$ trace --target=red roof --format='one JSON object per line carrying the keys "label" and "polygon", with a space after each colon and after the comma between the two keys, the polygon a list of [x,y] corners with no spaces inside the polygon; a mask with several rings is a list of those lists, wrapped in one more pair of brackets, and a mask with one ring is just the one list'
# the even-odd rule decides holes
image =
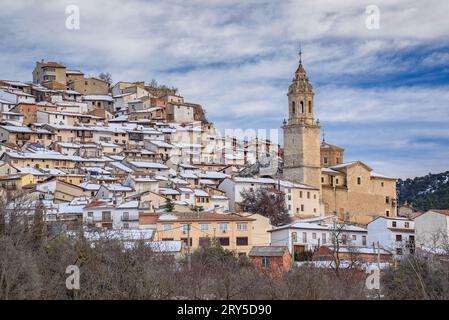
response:
{"label": "red roof", "polygon": [[100,200],[95,200],[93,201],[84,207],[87,208],[104,207],[113,207],[112,205],[108,204],[108,202]]}
{"label": "red roof", "polygon": [[66,67],[56,62],[52,62],[50,61],[45,63],[44,64],[43,62],[42,67],[49,67],[60,68],[64,68]]}
{"label": "red roof", "polygon": [[449,210],[437,210],[431,209],[430,211],[437,213],[443,214],[444,215],[448,215],[449,217]]}

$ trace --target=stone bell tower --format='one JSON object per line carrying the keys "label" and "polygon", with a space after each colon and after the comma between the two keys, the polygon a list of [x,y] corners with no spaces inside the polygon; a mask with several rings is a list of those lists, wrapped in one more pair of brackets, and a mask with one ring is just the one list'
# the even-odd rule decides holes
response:
{"label": "stone bell tower", "polygon": [[288,121],[284,121],[283,129],[284,131],[284,156],[283,177],[288,180],[309,185],[321,189],[320,137],[320,125],[319,121],[315,121],[314,114],[314,95],[313,88],[308,78],[302,63],[300,50],[300,56],[299,65],[295,73],[295,76],[288,90],[288,106],[289,114]]}

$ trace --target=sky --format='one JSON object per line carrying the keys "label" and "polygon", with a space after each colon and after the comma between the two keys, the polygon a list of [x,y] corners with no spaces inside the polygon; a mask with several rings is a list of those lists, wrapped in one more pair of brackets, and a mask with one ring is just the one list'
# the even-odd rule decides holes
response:
{"label": "sky", "polygon": [[[202,104],[206,111],[207,118],[223,131],[233,129],[278,130],[287,114],[287,90],[298,64],[298,49],[301,42],[303,63],[315,90],[316,117],[321,121],[326,141],[346,148],[345,161],[362,160],[378,172],[401,178],[412,177],[449,170],[449,11],[449,1],[433,0],[424,1],[414,0],[309,0],[266,1],[262,0],[173,0],[155,1],[133,0],[70,0],[0,0],[0,79],[30,81],[35,62],[42,59],[60,62],[72,69],[80,69],[87,75],[97,76],[101,72],[110,72],[114,81],[150,81],[155,78],[158,83],[176,87],[187,101]],[[68,5],[79,7],[79,28],[67,28],[66,21],[74,11],[65,12]],[[367,10],[368,5],[375,5],[379,12],[377,25],[367,24],[375,12]]]}

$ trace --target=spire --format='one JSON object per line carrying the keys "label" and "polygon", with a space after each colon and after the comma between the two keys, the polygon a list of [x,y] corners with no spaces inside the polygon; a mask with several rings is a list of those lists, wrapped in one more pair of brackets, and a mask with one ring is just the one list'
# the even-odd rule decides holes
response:
{"label": "spire", "polygon": [[302,46],[300,41],[299,46],[299,63],[301,66],[302,62]]}
{"label": "spire", "polygon": [[322,143],[325,143],[325,130],[323,127],[322,131],[323,131]]}

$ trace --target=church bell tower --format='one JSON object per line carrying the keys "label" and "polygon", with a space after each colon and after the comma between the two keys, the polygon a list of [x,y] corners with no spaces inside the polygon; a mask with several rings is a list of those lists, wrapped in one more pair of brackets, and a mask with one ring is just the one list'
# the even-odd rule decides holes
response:
{"label": "church bell tower", "polygon": [[314,114],[314,94],[313,89],[302,63],[300,50],[299,65],[288,91],[288,106],[289,114],[288,121],[284,121],[283,129],[284,133],[284,156],[283,175],[284,179],[305,184],[321,189],[320,137],[320,125],[319,121],[315,121]]}

